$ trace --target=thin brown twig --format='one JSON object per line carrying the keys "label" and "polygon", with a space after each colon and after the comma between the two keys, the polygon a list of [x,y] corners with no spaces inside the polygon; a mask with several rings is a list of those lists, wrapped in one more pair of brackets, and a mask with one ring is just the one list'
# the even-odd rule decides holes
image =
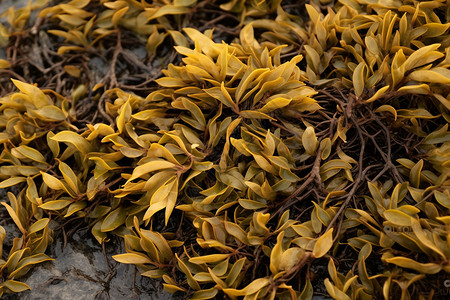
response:
{"label": "thin brown twig", "polygon": [[[363,169],[364,155],[366,144],[360,127],[357,121],[351,116],[351,119],[357,130],[361,143],[360,155],[358,165],[358,175],[354,182],[352,187],[343,203],[328,225],[326,231],[331,229],[338,218],[341,218],[344,211],[347,207],[349,203],[352,199],[363,178]],[[332,242],[336,241],[339,235],[340,227],[339,227]]]}
{"label": "thin brown twig", "polygon": [[[285,211],[286,207],[287,207],[291,204],[290,202],[303,192],[314,180],[318,177],[320,178],[320,163],[321,159],[319,153],[317,153],[316,156],[312,169],[308,177],[299,188],[298,188],[290,195],[280,202],[279,202],[275,204],[279,207],[276,212],[271,215],[271,219],[283,212]],[[269,211],[268,207],[265,212]]]}
{"label": "thin brown twig", "polygon": [[98,104],[98,110],[103,117],[108,121],[111,127],[113,127],[115,126],[115,122],[113,118],[106,112],[104,107],[105,105],[106,97],[107,99],[108,95],[107,93],[103,93],[100,98]]}

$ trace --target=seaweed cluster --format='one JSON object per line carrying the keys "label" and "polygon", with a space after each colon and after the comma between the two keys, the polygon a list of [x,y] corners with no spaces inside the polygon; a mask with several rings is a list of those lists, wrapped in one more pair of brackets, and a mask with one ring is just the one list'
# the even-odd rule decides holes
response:
{"label": "seaweed cluster", "polygon": [[22,235],[14,238],[11,246],[1,249],[6,233],[0,225],[0,294],[28,290],[29,286],[18,280],[34,265],[52,259],[44,253],[56,234],[65,235],[86,224],[98,242],[107,245],[112,234],[123,237],[126,252],[113,256],[118,262],[135,265],[143,277],[162,278],[164,289],[194,299],[228,298],[261,299],[311,299],[314,294],[326,294],[335,299],[431,299],[445,296],[450,270],[450,69],[450,1],[375,0],[247,1],[199,1],[73,0],[69,2],[36,1],[23,8],[5,11],[9,23],[0,27],[0,43],[7,56],[0,61],[0,102],[0,188],[8,190],[8,199],[1,204]]}

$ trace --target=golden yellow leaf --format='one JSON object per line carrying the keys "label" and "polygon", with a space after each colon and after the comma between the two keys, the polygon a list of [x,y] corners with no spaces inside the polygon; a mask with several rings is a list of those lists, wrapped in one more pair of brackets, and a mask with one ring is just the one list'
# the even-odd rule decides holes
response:
{"label": "golden yellow leaf", "polygon": [[146,256],[142,254],[138,253],[125,253],[123,254],[113,255],[112,258],[117,261],[121,263],[130,264],[149,264],[151,263],[150,259]]}
{"label": "golden yellow leaf", "polygon": [[125,15],[129,8],[130,7],[126,6],[116,11],[113,15],[111,20],[113,25],[116,27],[119,25],[119,22],[121,18]]}
{"label": "golden yellow leaf", "polygon": [[309,155],[313,155],[318,147],[318,143],[314,128],[312,126],[308,126],[304,132],[302,136],[302,143],[305,150]]}
{"label": "golden yellow leaf", "polygon": [[74,77],[79,78],[81,74],[81,70],[77,67],[73,65],[66,65],[65,67],[64,65],[64,70],[70,75]]}
{"label": "golden yellow leaf", "polygon": [[140,177],[146,174],[156,171],[166,169],[173,168],[176,166],[174,163],[164,160],[153,160],[151,161],[143,164],[135,168],[131,176],[128,180],[128,182]]}
{"label": "golden yellow leaf", "polygon": [[330,250],[333,245],[333,239],[332,235],[334,228],[331,228],[318,238],[315,244],[313,249],[312,254],[315,258],[319,258],[323,256]]}
{"label": "golden yellow leaf", "polygon": [[93,150],[93,148],[91,145],[85,138],[74,132],[65,130],[67,131],[61,131],[54,135],[51,139],[59,142],[63,142],[71,144],[79,151],[83,154],[87,154]]}
{"label": "golden yellow leaf", "polygon": [[9,61],[2,59],[0,59],[0,69],[6,69],[11,67],[11,65]]}
{"label": "golden yellow leaf", "polygon": [[68,200],[51,200],[53,201],[48,201],[40,205],[39,207],[43,209],[50,210],[58,210],[62,209],[66,207],[72,203],[72,201]]}
{"label": "golden yellow leaf", "polygon": [[370,98],[365,101],[365,103],[369,103],[373,102],[379,98],[389,89],[390,85],[388,85],[381,88]]}
{"label": "golden yellow leaf", "polygon": [[412,217],[405,213],[399,210],[395,209],[389,209],[383,212],[383,214],[384,218],[388,221],[396,225],[403,226],[411,226],[411,223]]}
{"label": "golden yellow leaf", "polygon": [[393,258],[388,258],[387,257],[386,262],[397,265],[398,266],[403,268],[412,269],[424,274],[435,274],[441,271],[442,270],[442,266],[438,264],[432,263],[420,263],[416,261],[409,258],[403,257],[391,257]]}
{"label": "golden yellow leaf", "polygon": [[214,263],[222,261],[226,259],[231,255],[229,254],[213,254],[209,255],[195,257],[191,257],[189,260],[189,262],[196,264]]}
{"label": "golden yellow leaf", "polygon": [[277,274],[280,269],[280,266],[282,258],[283,251],[282,246],[282,244],[284,236],[284,231],[283,231],[278,234],[276,243],[272,249],[270,256],[270,269],[273,274]]}
{"label": "golden yellow leaf", "polygon": [[367,67],[365,63],[364,62],[360,62],[355,69],[352,76],[353,84],[355,92],[355,95],[359,97],[362,95],[364,88],[366,76],[365,77],[365,72]]}

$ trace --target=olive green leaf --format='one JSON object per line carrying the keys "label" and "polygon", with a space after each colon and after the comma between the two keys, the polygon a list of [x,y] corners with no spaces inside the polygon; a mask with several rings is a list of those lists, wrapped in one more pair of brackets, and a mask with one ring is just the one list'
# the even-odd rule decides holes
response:
{"label": "olive green leaf", "polygon": [[7,209],[8,213],[13,220],[16,225],[20,231],[24,234],[26,234],[26,231],[24,227],[17,214],[14,210],[9,204],[5,202],[1,202],[2,205]]}
{"label": "olive green leaf", "polygon": [[26,284],[25,283],[14,280],[7,280],[2,283],[0,283],[0,287],[4,287],[8,289],[13,292],[21,292],[27,290],[31,290],[31,288]]}

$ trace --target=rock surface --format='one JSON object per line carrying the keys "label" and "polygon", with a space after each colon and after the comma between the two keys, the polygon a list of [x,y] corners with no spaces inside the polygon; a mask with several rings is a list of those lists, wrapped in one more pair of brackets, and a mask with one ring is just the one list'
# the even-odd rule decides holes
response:
{"label": "rock surface", "polygon": [[163,290],[160,281],[140,276],[133,265],[119,264],[112,259],[111,255],[125,252],[119,239],[114,240],[107,244],[106,251],[106,259],[101,247],[86,228],[78,231],[69,240],[64,250],[63,242],[57,239],[54,244],[50,245],[47,254],[56,260],[39,264],[31,270],[28,275],[20,280],[28,284],[33,290],[7,296],[3,298],[9,300],[21,299],[25,300],[38,299],[64,300],[75,299],[79,300],[86,299],[175,299],[171,294]]}

